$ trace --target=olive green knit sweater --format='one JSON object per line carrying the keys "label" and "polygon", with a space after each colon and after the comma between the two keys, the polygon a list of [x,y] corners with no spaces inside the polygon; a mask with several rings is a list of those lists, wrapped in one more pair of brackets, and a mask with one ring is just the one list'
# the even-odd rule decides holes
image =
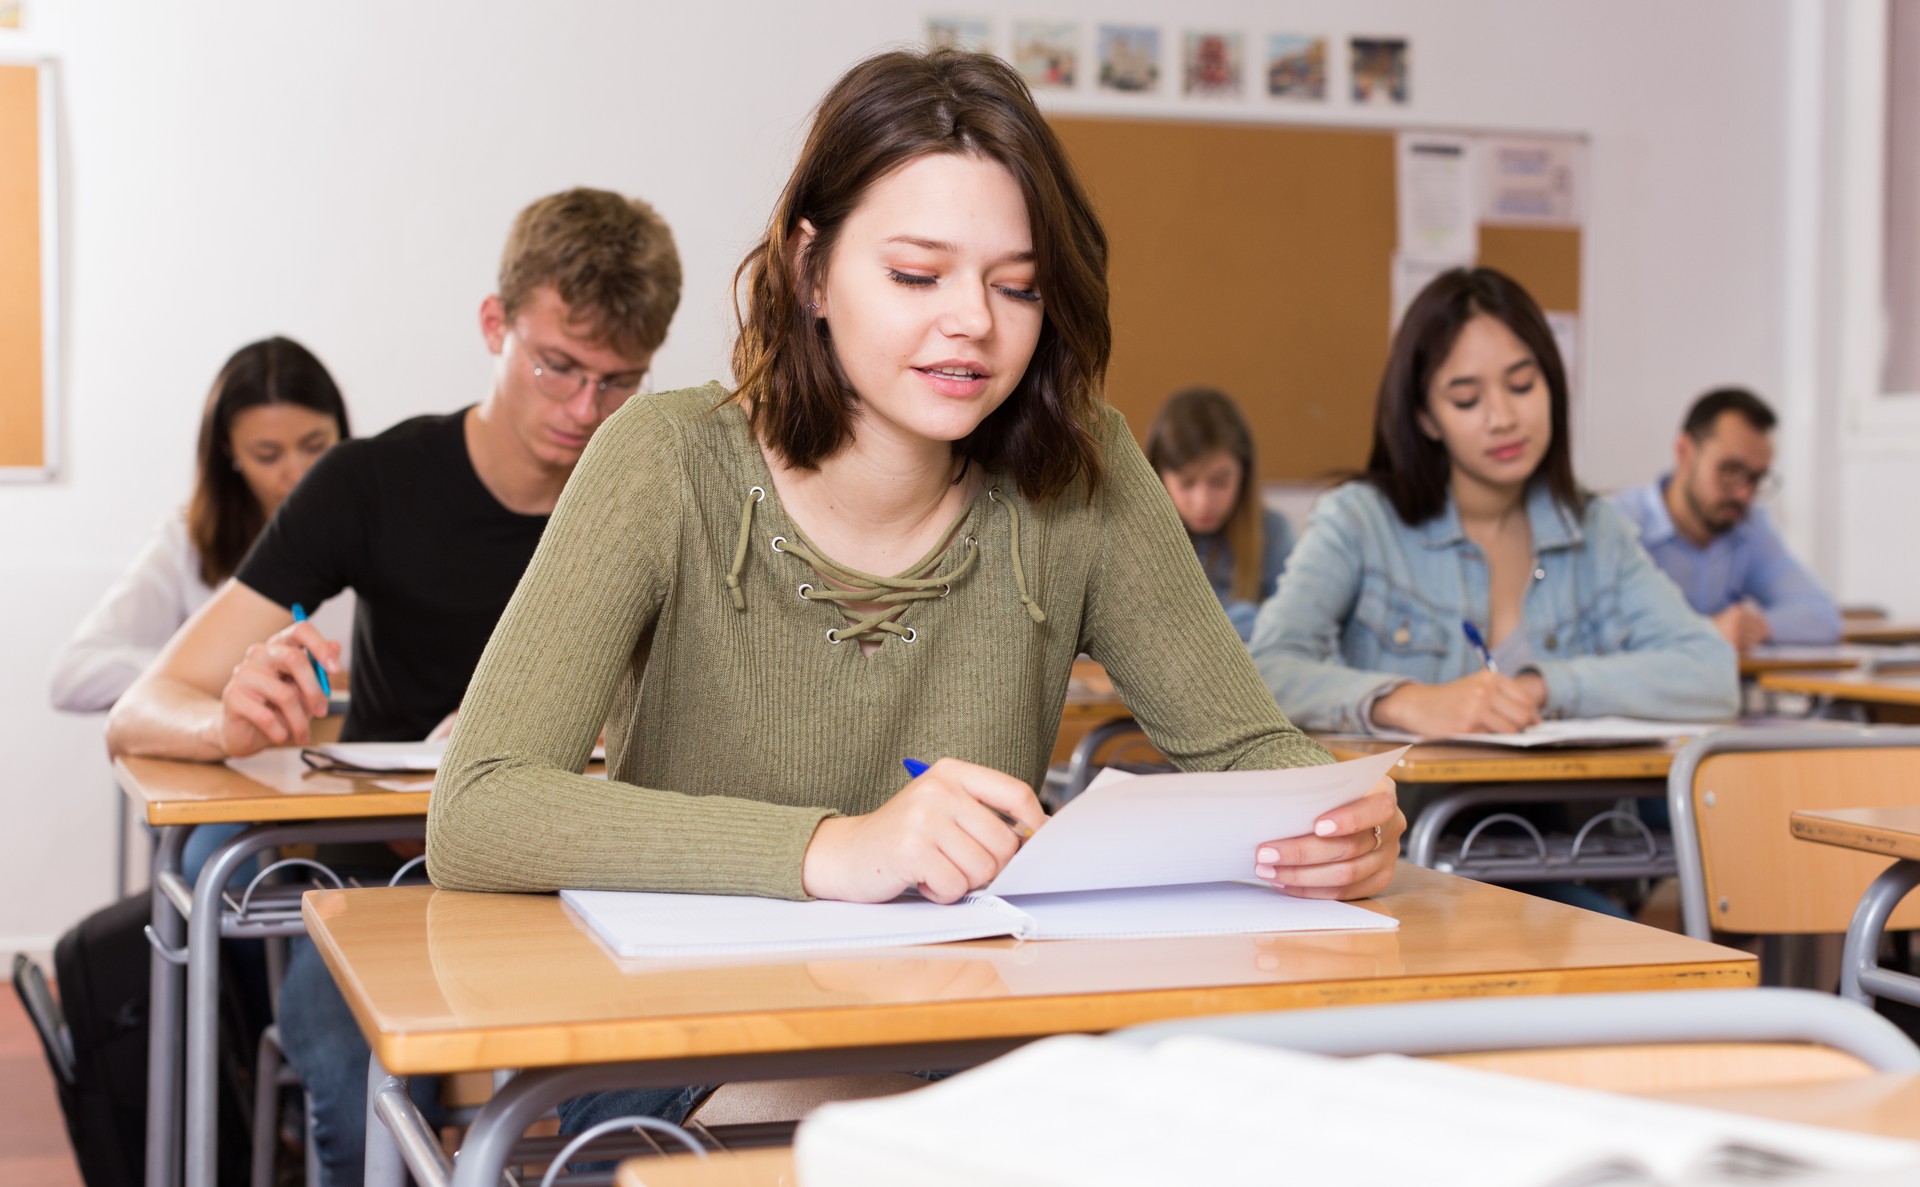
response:
{"label": "olive green knit sweater", "polygon": [[[1331,761],[1282,717],[1211,591],[1171,504],[1117,412],[1108,412],[1105,479],[1090,502],[1082,490],[1036,506],[1005,475],[991,474],[934,572],[945,574],[978,553],[947,596],[912,603],[898,621],[913,637],[887,636],[872,655],[827,636],[847,621],[837,607],[800,597],[799,585],[821,581],[808,564],[773,542],[795,537],[741,409],[714,386],[633,399],[596,433],[472,679],[432,795],[428,824],[428,870],[440,887],[483,890],[610,888],[801,897],[801,856],[822,817],[874,811],[906,782],[900,759],[954,756],[1008,772],[1036,786],[1045,772],[1076,653],[1099,659],[1155,745],[1186,770],[1273,768]],[[605,722],[610,778],[579,775]],[[729,587],[745,519],[745,557]]]}

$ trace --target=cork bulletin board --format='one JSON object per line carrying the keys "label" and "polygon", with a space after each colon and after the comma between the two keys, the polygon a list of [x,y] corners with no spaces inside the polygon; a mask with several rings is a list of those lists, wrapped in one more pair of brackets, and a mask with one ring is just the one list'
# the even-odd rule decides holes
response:
{"label": "cork bulletin board", "polygon": [[[1058,116],[1051,117],[1092,196],[1109,234],[1114,346],[1107,394],[1140,436],[1167,395],[1188,385],[1221,387],[1242,405],[1255,432],[1261,481],[1309,481],[1362,466],[1370,436],[1373,400],[1389,342],[1397,229],[1396,134],[1392,129]],[[1529,289],[1550,313],[1580,313],[1582,233],[1578,226],[1492,225],[1479,226],[1479,263],[1506,271]]]}
{"label": "cork bulletin board", "polygon": [[0,62],[0,479],[42,479],[52,476],[57,460],[57,331],[54,137],[52,67],[46,63]]}

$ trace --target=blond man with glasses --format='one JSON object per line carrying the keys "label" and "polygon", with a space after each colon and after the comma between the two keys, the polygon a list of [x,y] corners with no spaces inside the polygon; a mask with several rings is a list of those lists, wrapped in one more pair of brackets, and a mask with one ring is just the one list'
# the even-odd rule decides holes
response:
{"label": "blond man with glasses", "polygon": [[[412,418],[374,437],[336,445],[285,500],[238,569],[115,706],[107,730],[113,753],[214,761],[310,740],[310,720],[327,712],[312,660],[337,672],[343,645],[296,618],[293,606],[316,607],[346,587],[358,595],[352,654],[353,694],[341,737],[350,741],[409,741],[446,727],[575,467],[594,432],[642,386],[680,299],[681,269],[669,227],[645,202],[604,191],[576,189],[538,200],[517,216],[503,254],[496,293],[481,302],[478,328],[495,362],[491,386],[478,403],[451,413]],[[315,950],[302,939],[292,948],[278,1018],[283,1048],[307,1088],[324,1187],[361,1182],[367,1050]],[[400,863],[376,852],[371,863],[389,869]]]}
{"label": "blond man with glasses", "polygon": [[1612,500],[1640,529],[1642,542],[1657,564],[1674,580],[1695,610],[1711,618],[1724,637],[1742,652],[1762,643],[1829,644],[1841,638],[1841,618],[1833,599],[1785,546],[1760,504],[1779,486],[1773,471],[1775,414],[1760,398],[1745,389],[1725,388],[1708,392],[1693,403],[1675,443],[1675,469],[1650,485],[1621,492]]}

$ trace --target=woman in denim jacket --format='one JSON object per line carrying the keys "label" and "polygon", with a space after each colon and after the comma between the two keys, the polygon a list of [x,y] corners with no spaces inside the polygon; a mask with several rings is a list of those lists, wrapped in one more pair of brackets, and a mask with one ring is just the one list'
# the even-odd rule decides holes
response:
{"label": "woman in denim jacket", "polygon": [[[1734,651],[1652,563],[1630,522],[1578,485],[1572,473],[1564,367],[1538,304],[1516,283],[1493,269],[1456,269],[1437,278],[1414,300],[1395,339],[1378,394],[1372,451],[1364,475],[1322,497],[1273,597],[1261,608],[1250,649],[1284,713],[1303,727],[1346,731],[1399,730],[1424,736],[1520,730],[1544,717],[1627,715],[1665,719],[1725,719],[1737,712],[1738,678]],[[1471,622],[1491,650],[1486,657],[1468,638],[1462,622]]]}

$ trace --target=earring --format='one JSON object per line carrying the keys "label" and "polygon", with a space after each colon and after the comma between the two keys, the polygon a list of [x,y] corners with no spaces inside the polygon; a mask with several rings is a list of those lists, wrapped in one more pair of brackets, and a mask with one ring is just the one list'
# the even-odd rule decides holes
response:
{"label": "earring", "polygon": [[805,307],[808,313],[817,317],[818,315],[818,306],[816,302],[806,302]]}

